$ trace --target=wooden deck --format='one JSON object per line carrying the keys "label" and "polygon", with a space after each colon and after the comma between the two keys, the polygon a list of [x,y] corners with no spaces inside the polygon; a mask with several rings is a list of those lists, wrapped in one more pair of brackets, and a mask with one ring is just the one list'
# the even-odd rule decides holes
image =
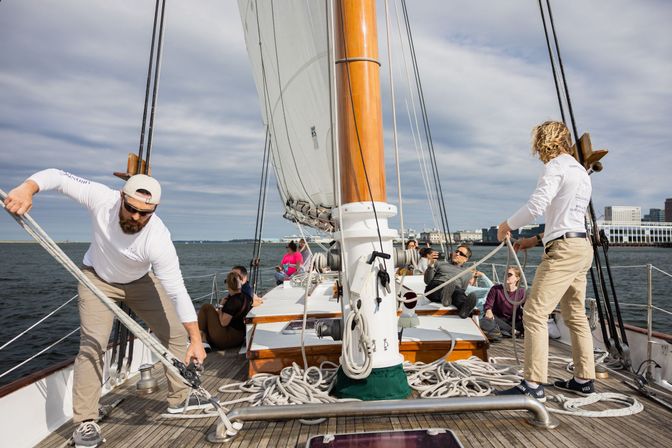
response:
{"label": "wooden deck", "polygon": [[[527,423],[528,413],[524,411],[413,415],[405,417],[363,417],[331,418],[319,425],[307,426],[295,421],[246,423],[239,435],[228,443],[216,446],[237,448],[250,447],[304,447],[309,437],[320,434],[368,431],[383,431],[426,428],[451,428],[465,447],[493,447],[498,448],[521,447],[669,447],[672,439],[671,412],[645,398],[640,398],[645,410],[634,416],[614,418],[582,418],[555,414],[561,425],[553,430],[538,429]],[[205,436],[217,423],[216,418],[193,420],[162,420],[157,416],[165,410],[165,388],[162,381],[162,389],[156,394],[144,397],[136,395],[132,384],[105,397],[102,404],[124,399],[100,424],[107,442],[103,447],[199,447],[208,446]],[[220,385],[245,380],[248,368],[247,360],[235,350],[210,354],[206,361],[206,371],[203,376],[205,388],[215,392]],[[70,423],[63,426],[37,446],[42,447],[64,447],[74,427]],[[609,391],[636,394],[623,385],[618,375],[611,375],[609,379],[599,381],[596,386],[599,392]],[[490,346],[489,356],[513,356],[511,339]],[[553,343],[550,354],[569,356],[568,347]],[[566,377],[566,371],[551,364],[550,376]],[[547,395],[555,392],[552,388],[547,388]],[[223,399],[233,399],[233,395]]]}

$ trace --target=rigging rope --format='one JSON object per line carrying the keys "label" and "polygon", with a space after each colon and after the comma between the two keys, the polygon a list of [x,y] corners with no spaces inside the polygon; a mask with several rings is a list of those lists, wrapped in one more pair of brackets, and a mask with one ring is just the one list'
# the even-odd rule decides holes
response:
{"label": "rigging rope", "polygon": [[[594,269],[590,270],[600,318],[600,323],[605,343],[609,349],[612,349],[612,341],[625,364],[630,365],[630,358],[627,337],[617,297],[610,266],[604,234],[599,231],[597,224],[596,216],[591,198],[588,205],[588,212],[586,218],[592,237],[592,244],[594,259]],[[583,165],[584,161],[572,105],[555,27],[550,1],[546,0],[547,9],[561,76],[566,101],[571,123],[571,129],[574,136],[578,161]],[[610,302],[601,260],[597,246],[601,244],[609,278],[616,316],[620,331],[620,339],[616,328],[616,324]],[[612,338],[609,338],[605,327],[600,297],[601,292],[607,314],[607,320]],[[546,21],[541,3],[539,2],[544,29],[546,30]],[[553,53],[549,51],[549,55],[554,73]],[[558,94],[559,105],[562,111],[563,105]],[[595,270],[599,283],[595,281]],[[549,35],[545,32],[547,40]],[[598,292],[598,283],[600,288]]]}
{"label": "rigging rope", "polygon": [[69,337],[76,332],[80,330],[80,327],[78,327],[55,342],[50,345],[29,358],[20,363],[1,374],[0,373],[0,378],[5,376],[24,365],[49,350]]}
{"label": "rigging rope", "polygon": [[[434,198],[430,182],[429,170],[427,166],[422,139],[420,133],[414,96],[412,92],[408,63],[406,59],[402,34],[401,32],[402,28],[397,3],[395,1],[395,14],[397,21],[397,28],[400,44],[402,48],[400,52],[403,62],[403,66],[407,88],[410,95],[405,102],[411,133],[418,158],[422,178],[428,200],[434,228],[438,229],[440,225],[437,219],[439,214],[435,208],[439,203],[438,199]],[[409,109],[408,100],[410,98],[411,106]]]}
{"label": "rigging rope", "polygon": [[269,126],[267,125],[262,164],[262,168],[259,191],[255,229],[253,253],[250,263],[250,279],[253,291],[257,291],[257,286],[259,282],[260,256],[263,231],[263,225],[265,214],[265,209],[267,193],[268,175],[268,171],[270,159],[270,149],[271,139]]}
{"label": "rigging rope", "polygon": [[399,207],[401,242],[402,247],[405,247],[404,216],[401,190],[401,180],[400,167],[397,123],[396,104],[394,86],[394,79],[392,67],[392,50],[390,30],[391,26],[388,8],[388,0],[384,0],[385,10],[385,18],[387,42],[388,67],[389,71],[391,104],[392,110],[393,132],[395,166],[397,182],[397,190]]}
{"label": "rigging rope", "polygon": [[[154,121],[158,96],[158,92],[162,59],[161,59],[163,44],[164,29],[165,9],[165,0],[162,0],[160,24],[159,29],[159,38],[157,46],[157,51],[156,64],[154,74],[152,101],[147,141],[147,152],[144,174],[149,174],[150,160],[154,126]],[[150,74],[152,70],[154,45],[159,4],[159,0],[156,3],[155,11],[150,58],[144,110],[138,161],[137,169],[137,173],[141,173],[144,132],[146,120],[146,113],[148,101],[149,85]]]}
{"label": "rigging rope", "polygon": [[79,296],[76,294],[71,298],[36,322],[28,328],[22,332],[18,334],[13,338],[1,346],[0,347],[0,351],[2,350],[23,336],[44,321],[50,317],[68,304],[73,300]]}
{"label": "rigging rope", "polygon": [[[260,63],[261,67],[262,81],[264,92],[264,109],[267,126],[271,128],[270,136],[275,142],[275,148],[279,147],[275,130],[275,120],[271,110],[269,88],[265,65],[261,35],[261,29],[259,21],[259,10],[257,0],[255,0],[254,6],[258,40]],[[271,149],[271,143],[269,140],[269,147],[270,155],[273,159],[274,170],[278,181],[277,186],[284,205],[288,199],[283,192],[283,186],[285,191],[288,191],[282,163],[282,158],[279,159],[277,164],[275,155]]]}
{"label": "rigging rope", "polygon": [[[418,66],[414,43],[410,25],[410,21],[405,0],[401,0],[402,8],[409,45],[412,64],[414,71],[417,92],[423,120],[425,135],[427,140],[434,180],[439,198],[439,207],[444,236],[445,241],[448,243],[450,251],[452,253],[452,237],[449,226],[447,214],[438,168],[429,122]],[[442,249],[445,253],[445,248],[442,242]]]}

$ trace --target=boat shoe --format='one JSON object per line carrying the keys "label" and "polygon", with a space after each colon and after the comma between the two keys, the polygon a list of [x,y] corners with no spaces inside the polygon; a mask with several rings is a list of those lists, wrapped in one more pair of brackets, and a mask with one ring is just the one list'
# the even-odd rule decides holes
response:
{"label": "boat shoe", "polygon": [[546,399],[543,385],[540,385],[536,388],[531,388],[525,381],[521,381],[521,383],[512,388],[501,391],[496,391],[494,395],[501,396],[505,396],[526,395],[536,399],[542,403],[546,401]]}
{"label": "boat shoe", "polygon": [[569,380],[554,381],[554,387],[563,390],[571,392],[583,396],[588,396],[595,393],[594,386],[594,381],[590,380],[587,382],[582,384],[577,382],[573,377]]}
{"label": "boat shoe", "polygon": [[102,436],[101,428],[93,421],[86,421],[81,423],[77,429],[73,432],[72,439],[75,448],[87,448],[96,447],[105,441]]}

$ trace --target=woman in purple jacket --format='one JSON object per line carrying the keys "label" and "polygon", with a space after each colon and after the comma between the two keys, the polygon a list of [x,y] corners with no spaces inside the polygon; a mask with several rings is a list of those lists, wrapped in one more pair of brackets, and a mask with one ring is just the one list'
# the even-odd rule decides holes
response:
{"label": "woman in purple jacket", "polygon": [[485,319],[494,320],[503,335],[510,337],[512,333],[512,327],[514,303],[519,304],[516,310],[515,323],[516,334],[523,333],[523,322],[522,315],[523,311],[521,306],[525,299],[525,289],[519,287],[521,276],[520,270],[516,267],[509,267],[507,271],[505,285],[499,284],[492,287],[489,292],[484,305]]}

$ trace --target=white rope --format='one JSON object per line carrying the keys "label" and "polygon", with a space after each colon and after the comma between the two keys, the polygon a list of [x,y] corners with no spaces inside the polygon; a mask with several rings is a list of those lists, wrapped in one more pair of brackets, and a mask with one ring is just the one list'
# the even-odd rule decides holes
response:
{"label": "white rope", "polygon": [[[343,322],[343,330],[342,353],[339,359],[344,372],[349,378],[356,379],[363,379],[368,377],[372,370],[372,364],[373,344],[369,335],[369,331],[367,319],[361,314],[354,301],[351,294],[350,301],[351,312],[347,316]],[[359,365],[355,360],[355,347],[352,343],[353,333],[353,322],[355,328],[359,330],[360,334],[358,345],[363,353],[363,361]]]}
{"label": "white rope", "polygon": [[[305,283],[305,287],[303,299],[303,307],[302,326],[300,336],[301,352],[304,365],[304,369],[308,370],[308,364],[307,357],[305,349],[305,335],[306,325],[308,310],[308,303],[311,292],[310,288],[315,264],[315,257],[311,257],[310,267],[309,268],[308,277]],[[320,278],[319,273],[316,277],[318,282],[320,282]]]}
{"label": "white rope", "polygon": [[77,294],[68,300],[57,308],[52,311],[48,314],[25,330],[17,335],[13,338],[1,346],[0,345],[0,350],[2,350],[21,337],[27,333],[61,309],[68,304],[73,300],[79,296]]}
{"label": "white rope", "polygon": [[219,392],[227,394],[245,393],[250,395],[245,397],[222,402],[223,407],[239,403],[247,403],[251,406],[283,405],[313,403],[330,403],[342,401],[359,401],[350,399],[338,399],[329,395],[335,381],[338,366],[325,360],[319,367],[313,366],[303,370],[295,363],[283,369],[279,375],[260,373],[243,382],[224,385],[219,388]]}
{"label": "white rope", "polygon": [[497,366],[493,363],[485,362],[474,356],[466,360],[460,360],[452,362],[447,361],[455,346],[457,338],[449,331],[444,328],[438,328],[450,337],[451,345],[449,351],[442,357],[428,364],[420,362],[412,363],[404,361],[404,370],[408,377],[409,386],[420,393],[420,398],[430,398],[441,397],[445,398],[459,396],[486,396],[493,392],[492,386],[505,386],[512,387],[521,382],[522,376],[516,368],[508,366]]}
{"label": "white rope", "polygon": [[[616,393],[607,392],[603,393],[593,393],[586,397],[576,398],[569,398],[561,394],[553,396],[549,395],[548,399],[562,405],[562,409],[553,408],[547,406],[548,411],[559,414],[569,415],[593,418],[618,417],[623,416],[634,415],[640,412],[644,409],[643,405],[635,398],[624,394]],[[599,411],[589,411],[580,409],[584,406],[587,406],[598,402],[610,402],[625,406],[624,408],[608,409]]]}
{"label": "white rope", "polygon": [[[420,136],[420,132],[415,102],[415,98],[411,84],[409,69],[409,63],[406,57],[406,52],[404,49],[404,40],[402,36],[402,27],[397,2],[394,2],[395,12],[397,27],[401,49],[400,53],[403,61],[402,65],[404,70],[407,91],[409,95],[411,103],[410,109],[406,98],[405,103],[414,146],[418,155],[418,162],[420,167],[421,175],[427,196],[434,227],[439,229],[439,219],[435,204],[438,204],[438,199],[434,198],[433,192],[429,185],[430,179],[429,170],[423,149],[422,140]],[[445,253],[445,245],[443,242],[440,246]],[[411,108],[412,112],[413,117],[411,117]]]}
{"label": "white rope", "polygon": [[494,391],[494,386],[507,387],[512,387],[520,383],[522,376],[515,368],[508,366],[500,366],[483,361],[474,356],[466,360],[461,360],[450,362],[446,361],[447,356],[428,364],[420,363],[404,363],[404,370],[408,376],[409,386],[420,393],[420,398],[435,398],[439,397],[446,398],[460,396],[488,396]]}
{"label": "white rope", "polygon": [[17,365],[11,368],[4,373],[0,374],[0,378],[5,376],[24,365],[52,348],[76,332],[81,328],[77,326],[77,328],[44,349]]}

